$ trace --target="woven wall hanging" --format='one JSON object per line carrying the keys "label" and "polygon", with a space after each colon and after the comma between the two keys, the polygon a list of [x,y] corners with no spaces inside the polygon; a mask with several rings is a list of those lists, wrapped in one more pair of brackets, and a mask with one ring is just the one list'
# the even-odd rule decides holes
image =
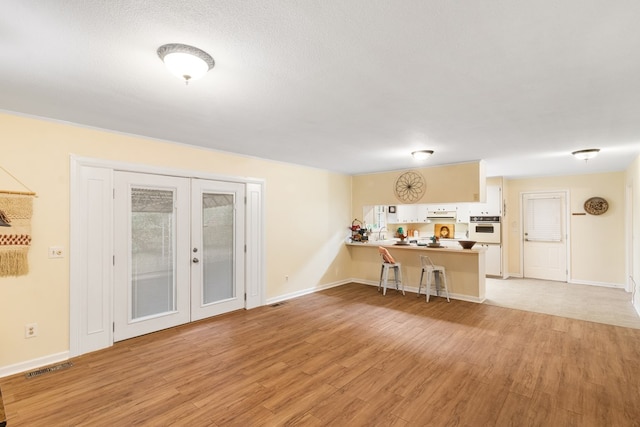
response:
{"label": "woven wall hanging", "polygon": [[[31,242],[31,220],[33,209],[33,200],[35,193],[31,191],[24,192],[18,191],[8,191],[0,190],[0,277],[25,275],[29,272],[28,261],[28,252]],[[0,168],[17,181],[24,186],[24,185],[0,165]]]}

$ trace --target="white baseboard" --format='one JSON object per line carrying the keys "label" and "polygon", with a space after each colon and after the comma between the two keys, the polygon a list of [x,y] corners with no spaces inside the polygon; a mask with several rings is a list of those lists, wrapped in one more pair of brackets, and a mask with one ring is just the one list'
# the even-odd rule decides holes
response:
{"label": "white baseboard", "polygon": [[[466,295],[463,295],[450,292],[449,295],[450,299],[452,299],[470,302],[477,303],[482,303],[486,300]],[[352,279],[352,282],[357,283],[373,286],[377,286],[380,284],[376,281],[372,281],[359,279]],[[418,288],[410,286],[405,286],[405,291],[407,292],[418,293]],[[433,296],[437,296],[432,290],[431,295]],[[388,291],[396,289],[388,288]]]}
{"label": "white baseboard", "polygon": [[305,295],[317,292],[323,290],[339,286],[349,283],[354,281],[351,279],[344,280],[327,284],[312,288],[309,288],[291,293],[282,295],[272,298],[268,298],[265,305],[269,305],[280,302],[299,297]]}
{"label": "white baseboard", "polygon": [[69,351],[63,352],[46,356],[11,365],[0,367],[0,378],[37,369],[49,365],[65,361],[69,359]]}
{"label": "white baseboard", "polygon": [[573,284],[585,285],[594,286],[606,287],[615,288],[620,288],[624,289],[626,285],[618,283],[613,283],[599,282],[591,281],[577,280],[571,279],[566,283]]}

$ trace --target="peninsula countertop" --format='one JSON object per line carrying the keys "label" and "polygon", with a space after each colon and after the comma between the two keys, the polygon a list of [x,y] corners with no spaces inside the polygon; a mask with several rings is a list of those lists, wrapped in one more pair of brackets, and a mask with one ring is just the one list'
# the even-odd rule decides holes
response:
{"label": "peninsula countertop", "polygon": [[378,286],[380,276],[380,257],[377,250],[378,246],[382,246],[388,249],[397,262],[401,263],[403,279],[407,292],[416,292],[421,275],[421,266],[420,255],[428,255],[434,264],[445,266],[450,296],[455,299],[481,303],[485,300],[485,264],[486,248],[482,246],[466,249],[459,247],[431,247],[414,244],[396,244],[396,240],[374,240],[366,242],[345,242],[351,258],[351,274],[355,282]]}

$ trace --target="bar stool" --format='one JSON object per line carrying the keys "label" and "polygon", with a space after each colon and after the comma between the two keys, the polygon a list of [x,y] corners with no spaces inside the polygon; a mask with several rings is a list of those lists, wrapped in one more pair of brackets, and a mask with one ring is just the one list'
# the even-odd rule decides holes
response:
{"label": "bar stool", "polygon": [[386,295],[388,280],[389,271],[391,268],[394,272],[394,275],[396,290],[399,291],[399,285],[402,286],[402,292],[405,296],[404,284],[402,280],[401,263],[397,263],[386,248],[379,246],[378,250],[382,259],[380,278],[378,289],[379,292],[382,285],[383,289],[383,295]]}
{"label": "bar stool", "polygon": [[437,281],[440,277],[440,282],[443,286],[446,293],[447,302],[450,302],[448,289],[447,285],[445,267],[438,265],[434,265],[430,258],[421,254],[420,259],[422,268],[417,297],[419,297],[422,285],[423,277],[426,272],[426,302],[429,302],[431,287],[431,279],[432,275],[438,275],[436,282],[436,295],[438,295],[438,290]]}

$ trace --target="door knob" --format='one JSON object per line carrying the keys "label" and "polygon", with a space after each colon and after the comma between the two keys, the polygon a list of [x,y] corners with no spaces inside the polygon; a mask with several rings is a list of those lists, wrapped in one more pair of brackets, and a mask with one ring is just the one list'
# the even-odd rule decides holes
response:
{"label": "door knob", "polygon": [[192,261],[194,262],[192,263],[198,263],[199,261],[199,259],[195,257],[194,257]]}

